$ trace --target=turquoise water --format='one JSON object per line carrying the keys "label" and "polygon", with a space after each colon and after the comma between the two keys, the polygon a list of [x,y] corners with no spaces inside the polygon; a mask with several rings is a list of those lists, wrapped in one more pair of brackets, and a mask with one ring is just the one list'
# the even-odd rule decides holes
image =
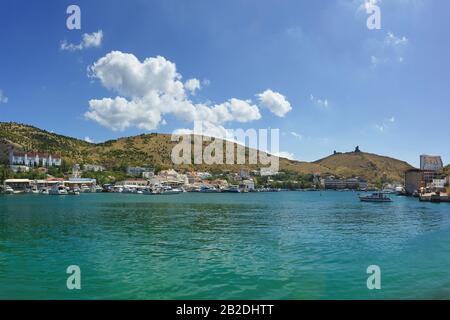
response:
{"label": "turquoise water", "polygon": [[[450,299],[450,204],[421,203],[414,199],[394,196],[394,203],[375,204],[359,202],[355,192],[283,192],[278,193],[224,194],[184,194],[172,196],[155,196],[112,194],[87,194],[65,197],[32,195],[0,196],[0,299],[240,299]],[[81,269],[81,291],[66,289],[66,267],[77,264]],[[366,286],[368,265],[378,265],[381,269],[381,290],[369,291]]]}

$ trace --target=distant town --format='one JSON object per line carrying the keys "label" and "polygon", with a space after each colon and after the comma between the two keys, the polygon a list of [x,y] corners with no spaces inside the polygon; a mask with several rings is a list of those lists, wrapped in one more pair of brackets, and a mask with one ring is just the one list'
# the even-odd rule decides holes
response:
{"label": "distant town", "polygon": [[[106,192],[148,194],[175,194],[183,192],[217,193],[222,192],[238,193],[255,192],[275,192],[292,190],[309,191],[331,190],[346,191],[381,191],[385,193],[395,193],[401,195],[418,197],[423,201],[445,202],[449,201],[449,183],[450,179],[448,173],[444,173],[444,166],[440,156],[420,155],[420,168],[407,170],[404,175],[404,183],[386,183],[380,188],[369,184],[365,179],[357,177],[343,178],[330,175],[323,177],[319,174],[293,176],[284,172],[273,172],[269,169],[249,170],[242,169],[238,172],[230,172],[218,173],[190,171],[178,172],[174,169],[160,170],[150,167],[125,167],[122,172],[110,172],[101,164],[75,164],[70,167],[64,165],[63,159],[59,155],[39,152],[29,152],[10,150],[8,166],[2,170],[0,178],[2,184],[0,189],[2,193],[16,194],[23,193],[54,194],[75,194],[97,192]],[[358,146],[354,152],[360,152]]]}

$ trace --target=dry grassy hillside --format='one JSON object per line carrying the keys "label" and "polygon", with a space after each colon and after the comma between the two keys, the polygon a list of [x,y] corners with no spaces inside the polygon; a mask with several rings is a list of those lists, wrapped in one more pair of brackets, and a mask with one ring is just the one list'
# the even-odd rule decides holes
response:
{"label": "dry grassy hillside", "polygon": [[[127,166],[158,166],[200,170],[221,171],[238,171],[243,168],[250,169],[258,169],[261,165],[193,165],[173,166],[171,159],[172,148],[177,142],[172,142],[170,135],[153,133],[113,140],[98,144],[93,144],[77,139],[56,134],[31,126],[14,123],[0,123],[0,161],[6,161],[7,152],[10,148],[55,153],[61,155],[67,163],[92,164],[102,164],[109,168],[115,168]],[[390,158],[366,153],[344,153],[330,156],[312,163],[295,161],[280,158],[280,170],[306,174],[319,173],[323,175],[332,174],[344,177],[360,176],[372,181],[377,181],[384,176],[389,180],[401,181],[405,170],[412,167],[405,162]],[[247,155],[250,150],[246,149]]]}
{"label": "dry grassy hillside", "polygon": [[405,171],[412,168],[412,166],[405,162],[391,158],[374,154],[359,152],[347,153],[335,154],[323,159],[316,161],[315,163],[330,169],[338,175],[347,177],[354,176],[364,177],[372,182],[384,178],[388,180],[400,181],[403,180],[403,175]]}

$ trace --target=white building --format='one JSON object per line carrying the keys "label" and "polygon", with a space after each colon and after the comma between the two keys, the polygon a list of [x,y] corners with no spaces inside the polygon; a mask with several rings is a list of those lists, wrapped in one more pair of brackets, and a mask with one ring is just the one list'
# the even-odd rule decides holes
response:
{"label": "white building", "polygon": [[243,189],[248,191],[255,190],[255,184],[253,180],[249,179],[247,180],[243,180],[241,184],[241,186]]}
{"label": "white building", "polygon": [[9,165],[20,165],[32,167],[37,166],[44,167],[57,166],[61,166],[62,160],[60,156],[45,153],[35,152],[27,152],[11,151],[9,154]]}
{"label": "white building", "polygon": [[447,183],[447,179],[433,179],[432,183],[430,185],[431,188],[438,189],[445,189],[446,183]]}
{"label": "white building", "polygon": [[160,172],[156,178],[162,184],[171,186],[175,187],[187,185],[189,182],[188,176],[185,174],[180,174],[171,168],[170,170],[165,170]]}

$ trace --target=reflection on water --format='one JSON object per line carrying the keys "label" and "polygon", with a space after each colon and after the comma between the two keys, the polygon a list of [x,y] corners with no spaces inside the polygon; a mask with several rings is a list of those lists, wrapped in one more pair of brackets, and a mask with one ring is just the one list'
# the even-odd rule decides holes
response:
{"label": "reflection on water", "polygon": [[[288,192],[256,194],[185,194],[173,196],[86,194],[79,197],[23,196],[0,196],[0,298],[51,298],[197,299],[264,299],[365,298],[369,299],[392,298],[450,298],[450,258],[448,246],[450,242],[450,206],[423,203],[407,198],[394,198],[394,203],[372,204],[359,202],[356,193],[329,192],[317,193]],[[382,268],[382,291],[371,292],[366,289],[366,267],[373,263]],[[80,265],[82,272],[82,290],[75,292],[66,290],[66,267],[73,264]]]}

